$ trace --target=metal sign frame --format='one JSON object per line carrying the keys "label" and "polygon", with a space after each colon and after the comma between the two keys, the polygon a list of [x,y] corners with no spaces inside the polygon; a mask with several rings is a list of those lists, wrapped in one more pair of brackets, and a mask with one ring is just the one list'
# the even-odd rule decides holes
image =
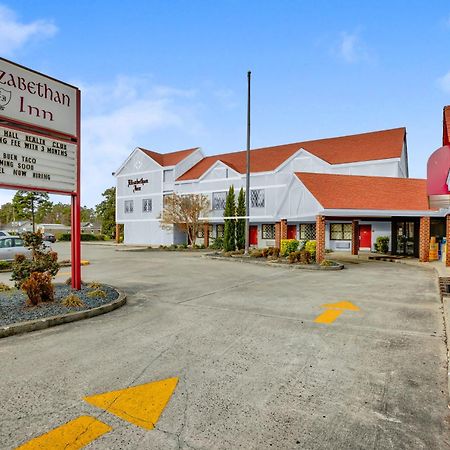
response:
{"label": "metal sign frame", "polygon": [[52,189],[40,188],[32,188],[19,184],[9,184],[3,183],[0,176],[0,188],[32,191],[71,196],[71,258],[72,288],[79,290],[81,287],[81,228],[80,199],[81,151],[81,93],[79,88],[47,75],[24,66],[0,57],[0,60],[55,82],[60,83],[69,87],[75,89],[76,113],[75,111],[76,123],[76,134],[72,135],[47,128],[16,119],[0,114],[0,125],[21,132],[29,132],[35,134],[40,135],[49,139],[58,139],[76,145],[76,158],[75,163],[76,183],[76,187],[74,191],[64,191]]}

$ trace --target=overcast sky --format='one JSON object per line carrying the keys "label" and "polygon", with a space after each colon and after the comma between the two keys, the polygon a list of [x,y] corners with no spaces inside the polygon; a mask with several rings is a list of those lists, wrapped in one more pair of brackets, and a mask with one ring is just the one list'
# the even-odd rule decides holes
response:
{"label": "overcast sky", "polygon": [[[445,1],[263,1],[194,1],[85,1],[67,2],[23,0],[0,1],[0,55],[34,69],[79,86],[82,91],[82,204],[92,206],[100,201],[103,190],[115,184],[112,174],[136,146],[164,152],[199,146],[208,154],[239,150],[245,147],[246,111],[246,71],[253,71],[252,147],[258,147],[403,126],[407,127],[411,177],[425,177],[427,157],[442,143],[442,107],[450,102],[450,4]],[[0,190],[0,203],[8,201],[14,192]]]}

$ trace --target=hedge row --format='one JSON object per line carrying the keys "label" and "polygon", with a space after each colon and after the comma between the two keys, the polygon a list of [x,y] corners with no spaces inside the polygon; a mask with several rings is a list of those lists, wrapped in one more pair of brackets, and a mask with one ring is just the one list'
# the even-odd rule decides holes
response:
{"label": "hedge row", "polygon": [[[81,241],[103,241],[105,240],[105,236],[100,234],[99,235],[83,233],[81,235]],[[61,241],[71,241],[71,233],[64,233],[59,236],[58,240]]]}

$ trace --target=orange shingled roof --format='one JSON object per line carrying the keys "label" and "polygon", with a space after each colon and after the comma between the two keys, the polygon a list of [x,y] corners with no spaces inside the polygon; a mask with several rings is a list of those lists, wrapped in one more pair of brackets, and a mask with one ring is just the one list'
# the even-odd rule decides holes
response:
{"label": "orange shingled roof", "polygon": [[[274,170],[302,147],[306,150],[331,164],[337,164],[394,158],[401,158],[406,131],[404,127],[395,129],[379,131],[347,136],[300,142],[251,150],[251,173],[270,171]],[[246,151],[239,152],[228,153],[206,157],[177,179],[177,181],[196,179],[200,177],[217,161],[221,161],[241,174],[246,172]]]}
{"label": "orange shingled roof", "polygon": [[443,110],[443,146],[450,145],[450,106],[445,106]]}
{"label": "orange shingled roof", "polygon": [[398,178],[348,175],[324,174],[300,172],[294,173],[325,209],[402,210],[429,210],[427,191],[427,183],[425,179]]}
{"label": "orange shingled roof", "polygon": [[163,166],[171,166],[175,165],[181,161],[194,151],[198,149],[198,147],[194,148],[188,149],[163,154],[156,152],[140,148],[140,150],[150,157],[160,165]]}

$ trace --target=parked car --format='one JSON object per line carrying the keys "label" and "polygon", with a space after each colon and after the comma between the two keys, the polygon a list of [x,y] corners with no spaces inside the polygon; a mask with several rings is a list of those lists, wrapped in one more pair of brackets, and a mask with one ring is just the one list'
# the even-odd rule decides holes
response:
{"label": "parked car", "polygon": [[7,237],[12,236],[6,231],[0,231],[0,237]]}
{"label": "parked car", "polygon": [[43,236],[43,240],[48,242],[55,243],[56,241],[56,236],[50,233],[44,233]]}
{"label": "parked car", "polygon": [[28,248],[24,247],[24,243],[21,238],[17,237],[3,236],[5,237],[0,237],[0,260],[13,261],[16,254],[24,254],[27,258],[31,258],[32,251]]}

